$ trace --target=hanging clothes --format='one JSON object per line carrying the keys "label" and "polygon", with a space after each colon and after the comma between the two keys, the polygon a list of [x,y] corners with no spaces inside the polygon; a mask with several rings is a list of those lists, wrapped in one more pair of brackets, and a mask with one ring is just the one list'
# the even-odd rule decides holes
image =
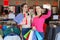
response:
{"label": "hanging clothes", "polygon": [[16,27],[11,27],[7,29],[4,31],[4,36],[6,36],[12,33],[19,35],[20,35],[20,29],[19,29]]}
{"label": "hanging clothes", "polygon": [[9,35],[9,36],[4,37],[4,40],[21,40],[19,36],[17,35],[12,35],[14,36]]}

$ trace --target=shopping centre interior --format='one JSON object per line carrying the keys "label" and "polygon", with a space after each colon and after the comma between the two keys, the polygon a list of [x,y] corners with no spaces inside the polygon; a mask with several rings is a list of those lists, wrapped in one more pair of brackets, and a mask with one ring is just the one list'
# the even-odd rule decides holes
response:
{"label": "shopping centre interior", "polygon": [[[44,40],[57,40],[57,39],[59,40],[60,38],[59,36],[57,37],[56,35],[57,35],[58,33],[60,33],[60,0],[0,0],[0,39],[3,40],[3,39],[6,40],[6,39],[9,40],[9,39],[11,40],[13,39],[13,40],[24,40],[24,39],[22,39],[22,36],[21,36],[21,28],[20,28],[20,25],[17,25],[17,23],[13,20],[14,16],[11,15],[11,16],[8,16],[10,11],[12,11],[15,14],[15,18],[21,12],[20,8],[21,8],[21,6],[23,3],[27,3],[29,9],[30,7],[33,7],[32,9],[34,9],[35,6],[37,5],[40,5],[40,6],[44,7],[45,4],[50,4],[51,7],[51,16],[48,19],[47,18],[44,25],[44,35],[45,35]],[[11,32],[13,33],[13,32],[20,36],[17,36],[18,37],[18,39],[15,39],[12,37],[12,39],[9,38],[10,39],[4,38],[7,37]],[[43,10],[43,13],[44,13],[44,10]],[[14,26],[14,27],[11,27],[11,26]],[[15,34],[11,36],[14,36]],[[11,28],[9,28],[10,26]],[[21,38],[19,39],[19,37]],[[27,38],[26,40],[28,40]],[[9,29],[11,29],[9,30]],[[18,26],[18,27],[17,27]],[[16,28],[17,27],[17,28]],[[14,31],[15,30],[15,31]],[[60,34],[59,34],[60,35]],[[58,37],[59,37],[59,38]],[[35,39],[34,40],[35,40]],[[38,40],[38,39],[37,39]]]}

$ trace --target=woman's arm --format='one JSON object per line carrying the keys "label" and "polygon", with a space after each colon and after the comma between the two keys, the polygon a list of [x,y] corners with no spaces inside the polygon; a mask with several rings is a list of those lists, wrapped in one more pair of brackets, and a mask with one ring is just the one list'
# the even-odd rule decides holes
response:
{"label": "woman's arm", "polygon": [[46,19],[50,17],[51,15],[51,5],[50,4],[46,4],[47,8],[45,9],[48,9],[48,13],[45,15],[42,16]]}
{"label": "woman's arm", "polygon": [[51,10],[48,10],[48,13],[45,15],[42,16],[46,19],[50,17],[51,15]]}
{"label": "woman's arm", "polygon": [[35,30],[36,30],[35,25],[34,21],[35,23],[35,18],[33,18],[32,23],[32,29]]}

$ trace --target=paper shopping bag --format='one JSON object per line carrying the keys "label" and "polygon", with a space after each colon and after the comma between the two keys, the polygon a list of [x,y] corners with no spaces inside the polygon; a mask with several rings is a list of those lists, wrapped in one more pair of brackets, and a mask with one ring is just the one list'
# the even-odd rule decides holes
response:
{"label": "paper shopping bag", "polygon": [[24,36],[25,40],[26,39],[31,31],[30,29]]}
{"label": "paper shopping bag", "polygon": [[32,40],[34,31],[32,30],[31,30],[28,40]]}
{"label": "paper shopping bag", "polygon": [[36,36],[38,40],[42,40],[43,39],[42,36],[37,32],[39,31],[35,31]]}
{"label": "paper shopping bag", "polygon": [[33,34],[32,40],[37,40],[37,38],[35,34],[35,30]]}

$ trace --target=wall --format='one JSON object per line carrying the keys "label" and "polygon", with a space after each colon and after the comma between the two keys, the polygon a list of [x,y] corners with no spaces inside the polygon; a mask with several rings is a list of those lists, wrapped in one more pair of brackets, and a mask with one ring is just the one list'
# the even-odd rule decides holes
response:
{"label": "wall", "polygon": [[3,0],[0,0],[0,5],[3,5]]}
{"label": "wall", "polygon": [[[25,2],[29,5],[30,5],[30,6],[35,4],[36,1],[38,1],[41,6],[44,2],[47,2],[51,4],[54,2],[52,1],[59,1],[57,0],[9,0],[9,5],[16,5],[16,1],[20,2],[19,3],[19,5]],[[3,0],[0,0],[0,5],[3,5]]]}
{"label": "wall", "polygon": [[[57,1],[59,0],[38,0],[39,4],[41,5],[45,2],[47,2],[51,4],[53,4],[53,1],[59,2]],[[30,5],[34,5],[37,0],[27,0],[27,3]]]}

